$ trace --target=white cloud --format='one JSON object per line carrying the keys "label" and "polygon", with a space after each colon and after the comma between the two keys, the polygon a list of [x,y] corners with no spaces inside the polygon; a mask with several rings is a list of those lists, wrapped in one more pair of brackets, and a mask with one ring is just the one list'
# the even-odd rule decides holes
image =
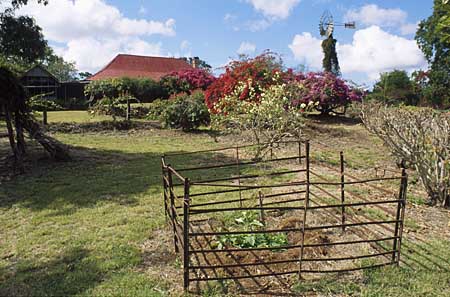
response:
{"label": "white cloud", "polygon": [[398,8],[394,9],[386,9],[378,7],[376,4],[367,4],[358,9],[353,9],[348,11],[343,18],[347,21],[354,21],[358,23],[366,26],[370,26],[375,25],[381,27],[389,27],[396,28],[400,29],[400,34],[405,35],[414,34],[417,28],[417,24],[407,22],[408,14],[404,11]]}
{"label": "white cloud", "polygon": [[406,35],[415,34],[417,31],[418,27],[418,23],[408,23],[401,25],[400,30],[400,31],[402,35]]}
{"label": "white cloud", "polygon": [[[356,31],[354,34],[352,43],[346,44],[337,44],[337,48],[338,56],[342,72],[346,75],[357,73],[364,74],[370,81],[378,78],[380,72],[384,72],[396,69],[411,70],[421,68],[425,66],[426,62],[422,53],[414,40],[407,39],[384,31],[379,26],[372,26],[368,28]],[[289,46],[294,55],[295,59],[301,62],[305,62],[311,67],[315,69],[320,69],[323,55],[321,47],[321,40],[310,35],[310,33],[303,33],[300,35],[296,35]]]}
{"label": "white cloud", "polygon": [[245,23],[245,27],[250,31],[253,32],[261,31],[267,29],[272,23],[272,21],[270,20],[265,19],[262,19],[258,20],[252,20]]}
{"label": "white cloud", "polygon": [[306,64],[310,67],[316,70],[320,69],[322,64],[323,55],[321,47],[321,40],[314,37],[308,32],[304,32],[300,35],[295,35],[293,40],[289,47],[293,53],[296,60],[303,64]]}
{"label": "white cloud", "polygon": [[405,23],[407,18],[407,13],[400,9],[384,9],[379,7],[375,4],[369,4],[364,6],[357,10],[349,10],[346,14],[344,18],[347,20],[351,20],[366,25],[376,25],[382,27],[399,25]]}
{"label": "white cloud", "polygon": [[192,57],[192,47],[191,43],[187,40],[183,40],[180,44],[180,49],[182,53],[176,53],[175,57],[176,56],[189,57]]}
{"label": "white cloud", "polygon": [[240,46],[237,51],[238,54],[251,54],[255,52],[256,50],[256,45],[252,43],[244,41],[244,42],[241,43]]}
{"label": "white cloud", "polygon": [[253,6],[255,10],[262,12],[266,17],[277,19],[283,19],[287,18],[290,14],[292,10],[301,0],[245,0]]}
{"label": "white cloud", "polygon": [[180,45],[180,47],[182,50],[186,50],[191,48],[191,45],[189,41],[185,40],[183,40]]}
{"label": "white cloud", "polygon": [[138,38],[128,38],[130,37],[115,39],[99,40],[95,38],[86,37],[86,38],[75,39],[68,42],[66,48],[59,48],[57,53],[62,55],[67,60],[72,61],[76,61],[78,68],[82,70],[93,72],[97,71],[104,66],[110,61],[119,53],[124,53],[142,55],[162,56],[162,43],[150,43]]}
{"label": "white cloud", "polygon": [[50,2],[46,7],[33,2],[21,8],[18,13],[33,16],[43,29],[44,36],[51,41],[67,45],[57,50],[67,59],[75,61],[80,70],[96,71],[118,53],[129,53],[151,55],[161,55],[161,43],[153,43],[143,40],[144,37],[154,35],[175,36],[175,20],[170,18],[164,21],[158,21],[143,19],[134,19],[125,17],[117,7],[107,4],[105,0],[59,0]]}
{"label": "white cloud", "polygon": [[235,20],[237,18],[236,15],[230,13],[226,13],[224,17],[224,21],[227,22],[229,22]]}

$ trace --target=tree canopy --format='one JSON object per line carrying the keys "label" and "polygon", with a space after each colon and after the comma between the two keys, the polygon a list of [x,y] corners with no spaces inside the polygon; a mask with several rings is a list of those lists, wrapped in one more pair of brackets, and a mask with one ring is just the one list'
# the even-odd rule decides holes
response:
{"label": "tree canopy", "polygon": [[26,16],[22,16],[16,17],[9,14],[4,14],[0,16],[0,51],[6,58],[12,62],[20,62],[31,63],[39,59],[44,58],[47,45],[47,43],[42,33],[42,29],[36,24],[33,18]]}
{"label": "tree canopy", "polygon": [[415,92],[414,88],[414,84],[406,72],[402,70],[392,70],[394,71],[383,73],[381,74],[380,79],[374,86],[373,93],[372,91],[371,97],[387,103],[393,104],[397,104],[402,103],[409,105],[417,105],[418,97]]}
{"label": "tree canopy", "polygon": [[450,37],[450,26],[446,26],[449,21],[450,1],[434,0],[433,13],[430,17],[420,22],[415,38],[420,48],[423,52],[430,66],[428,73],[429,83],[429,89],[426,93],[430,96],[429,101],[438,106],[450,106]]}

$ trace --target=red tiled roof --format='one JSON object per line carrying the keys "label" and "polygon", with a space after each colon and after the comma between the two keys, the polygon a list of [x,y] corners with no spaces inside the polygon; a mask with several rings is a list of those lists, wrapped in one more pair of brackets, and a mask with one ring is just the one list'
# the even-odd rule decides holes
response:
{"label": "red tiled roof", "polygon": [[142,56],[122,54],[119,54],[107,65],[101,70],[88,79],[91,80],[98,80],[117,77],[127,77],[138,78],[136,77],[150,78],[158,81],[161,77],[174,71],[192,68],[192,66],[182,59],[161,57]]}

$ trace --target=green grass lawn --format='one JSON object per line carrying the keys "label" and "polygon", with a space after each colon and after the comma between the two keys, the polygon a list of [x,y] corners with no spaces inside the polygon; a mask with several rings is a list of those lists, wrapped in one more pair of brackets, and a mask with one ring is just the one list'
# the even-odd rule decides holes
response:
{"label": "green grass lawn", "polygon": [[[59,140],[74,147],[74,161],[66,163],[53,163],[39,159],[34,169],[12,181],[0,185],[0,296],[169,296],[174,284],[163,279],[153,278],[139,269],[143,262],[142,244],[152,236],[152,232],[165,226],[161,196],[160,157],[162,153],[170,151],[191,151],[223,146],[225,143],[217,143],[205,133],[185,133],[161,130],[132,132],[68,134],[58,133],[54,135]],[[437,270],[420,270],[416,273],[406,267],[382,269],[368,272],[357,282],[348,282],[334,278],[329,282],[324,281],[314,284],[299,284],[296,289],[301,292],[363,296],[449,296],[450,274]],[[93,120],[86,111],[49,112],[49,122],[84,122]],[[447,239],[442,239],[431,247],[435,253],[449,260],[449,245]],[[196,160],[187,158],[188,163],[195,164]],[[169,265],[180,267],[175,261]],[[0,146],[5,146],[7,142],[0,142]]]}
{"label": "green grass lawn", "polygon": [[[59,123],[66,122],[83,123],[96,122],[106,120],[112,120],[112,117],[108,116],[100,115],[93,115],[87,111],[48,111],[47,114],[47,119],[49,123]],[[38,120],[42,119],[42,112],[35,112],[35,115]]]}

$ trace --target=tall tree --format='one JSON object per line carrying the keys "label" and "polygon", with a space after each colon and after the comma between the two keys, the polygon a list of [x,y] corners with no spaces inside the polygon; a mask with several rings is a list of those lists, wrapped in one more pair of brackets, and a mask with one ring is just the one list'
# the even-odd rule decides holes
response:
{"label": "tall tree", "polygon": [[430,96],[429,101],[435,105],[443,107],[450,106],[450,39],[445,37],[450,33],[450,27],[446,27],[445,23],[448,17],[450,1],[434,0],[433,13],[430,17],[420,22],[415,38],[419,46],[423,52],[430,66],[428,73],[429,81],[429,92]]}
{"label": "tall tree", "polygon": [[7,59],[13,62],[20,62],[31,63],[45,56],[45,51],[47,44],[42,33],[42,29],[36,24],[33,18],[26,16],[22,16],[16,17],[10,14],[4,14],[0,16],[0,51]]}
{"label": "tall tree", "polygon": [[403,103],[409,105],[416,105],[419,99],[414,90],[414,85],[410,78],[406,72],[401,70],[393,70],[393,71],[381,74],[380,79],[374,86],[373,92],[369,96],[373,98],[391,104],[398,104]]}
{"label": "tall tree", "polygon": [[323,61],[322,62],[324,71],[326,72],[330,72],[338,76],[340,75],[340,68],[337,55],[336,48],[336,39],[334,39],[333,34],[330,34],[326,39],[322,41],[322,48],[324,55]]}
{"label": "tall tree", "polygon": [[78,79],[78,72],[75,63],[70,61],[66,61],[60,56],[56,55],[52,49],[49,46],[46,50],[46,56],[41,62],[47,69],[51,73],[60,81],[70,81]]}

